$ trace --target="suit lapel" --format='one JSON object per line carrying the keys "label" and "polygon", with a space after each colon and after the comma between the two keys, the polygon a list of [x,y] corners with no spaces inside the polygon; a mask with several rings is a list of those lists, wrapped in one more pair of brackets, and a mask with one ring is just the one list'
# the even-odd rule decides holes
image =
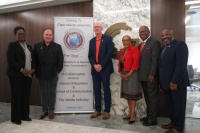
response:
{"label": "suit lapel", "polygon": [[99,51],[99,55],[101,53],[104,41],[104,36],[103,34],[100,42]]}
{"label": "suit lapel", "polygon": [[25,57],[25,53],[24,50],[19,42],[17,42],[17,45],[16,43],[18,50],[19,48],[20,53]]}
{"label": "suit lapel", "polygon": [[[149,37],[145,43],[144,47],[143,48],[142,52],[146,51],[146,50],[148,47],[151,41],[151,37]],[[140,46],[141,48],[141,45]],[[139,49],[140,49],[140,48],[139,47]]]}
{"label": "suit lapel", "polygon": [[[175,43],[177,42],[174,40],[170,43],[170,47],[168,47],[165,49],[164,53],[162,54],[162,52],[164,50],[164,47],[163,50],[161,52],[162,55],[160,57],[161,58],[161,62],[163,58],[165,58],[165,56],[167,56],[170,51],[174,47]],[[162,57],[161,57],[162,56]]]}
{"label": "suit lapel", "polygon": [[148,47],[151,41],[151,37],[149,37],[146,42],[144,46],[145,49]]}

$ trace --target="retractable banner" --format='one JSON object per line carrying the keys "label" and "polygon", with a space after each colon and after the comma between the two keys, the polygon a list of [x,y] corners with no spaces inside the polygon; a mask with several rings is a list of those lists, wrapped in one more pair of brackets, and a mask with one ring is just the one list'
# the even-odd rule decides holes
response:
{"label": "retractable banner", "polygon": [[88,59],[89,42],[92,37],[93,39],[93,18],[87,17],[54,17],[54,41],[62,46],[64,57],[64,62],[63,69],[60,73],[56,91],[56,101],[55,112],[58,113],[85,113],[94,111],[93,106],[93,92],[91,72],[91,66]]}

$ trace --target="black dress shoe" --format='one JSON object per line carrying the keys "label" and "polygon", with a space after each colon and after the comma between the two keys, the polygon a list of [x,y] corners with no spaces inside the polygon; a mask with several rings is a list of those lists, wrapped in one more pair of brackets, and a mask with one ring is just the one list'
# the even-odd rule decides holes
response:
{"label": "black dress shoe", "polygon": [[21,121],[10,121],[13,123],[17,125],[21,125]]}
{"label": "black dress shoe", "polygon": [[135,120],[131,121],[130,119],[129,124],[131,124],[135,123]]}
{"label": "black dress shoe", "polygon": [[129,120],[130,118],[130,116],[127,116],[122,119],[126,120]]}
{"label": "black dress shoe", "polygon": [[143,125],[146,126],[150,126],[157,125],[157,121],[153,121],[146,119],[148,120],[143,121]]}
{"label": "black dress shoe", "polygon": [[148,119],[147,115],[146,117],[141,118],[140,121],[142,122]]}
{"label": "black dress shoe", "polygon": [[28,117],[26,118],[21,119],[24,121],[32,121],[32,119]]}

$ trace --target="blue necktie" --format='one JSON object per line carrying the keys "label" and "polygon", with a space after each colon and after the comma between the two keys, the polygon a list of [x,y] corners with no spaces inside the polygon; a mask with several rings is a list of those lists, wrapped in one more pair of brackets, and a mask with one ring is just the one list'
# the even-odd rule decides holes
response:
{"label": "blue necktie", "polygon": [[161,57],[161,59],[163,55],[166,50],[166,49],[170,47],[170,44],[165,44],[165,46],[163,50],[162,49]]}

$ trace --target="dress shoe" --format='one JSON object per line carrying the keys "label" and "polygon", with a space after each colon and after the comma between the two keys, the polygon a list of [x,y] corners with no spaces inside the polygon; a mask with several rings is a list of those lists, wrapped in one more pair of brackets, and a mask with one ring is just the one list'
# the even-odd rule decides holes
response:
{"label": "dress shoe", "polygon": [[130,119],[129,124],[131,124],[135,123],[135,120],[131,120]]}
{"label": "dress shoe", "polygon": [[12,123],[17,125],[21,125],[21,121],[11,121]]}
{"label": "dress shoe", "polygon": [[24,121],[32,121],[32,119],[28,117],[26,118],[21,119]]}
{"label": "dress shoe", "polygon": [[49,113],[49,119],[53,119],[54,117],[54,113],[55,112],[51,111]]}
{"label": "dress shoe", "polygon": [[40,119],[44,119],[47,115],[48,117],[48,112],[42,112],[41,116],[40,114]]}
{"label": "dress shoe", "polygon": [[130,118],[130,116],[127,116],[122,119],[126,120],[129,120]]}
{"label": "dress shoe", "polygon": [[157,121],[154,121],[147,119],[148,120],[144,120],[143,123],[144,126],[150,126],[157,125]]}
{"label": "dress shoe", "polygon": [[169,124],[163,125],[160,126],[164,129],[172,129],[173,127],[173,126],[170,122]]}
{"label": "dress shoe", "polygon": [[105,120],[110,118],[110,113],[106,112],[104,112],[102,119]]}
{"label": "dress shoe", "polygon": [[91,118],[95,118],[99,116],[100,114],[101,116],[101,112],[96,111],[89,117]]}
{"label": "dress shoe", "polygon": [[147,115],[146,117],[141,118],[140,121],[142,122],[148,119]]}
{"label": "dress shoe", "polygon": [[178,131],[177,130],[173,128],[169,130],[164,133],[182,133],[184,132]]}

